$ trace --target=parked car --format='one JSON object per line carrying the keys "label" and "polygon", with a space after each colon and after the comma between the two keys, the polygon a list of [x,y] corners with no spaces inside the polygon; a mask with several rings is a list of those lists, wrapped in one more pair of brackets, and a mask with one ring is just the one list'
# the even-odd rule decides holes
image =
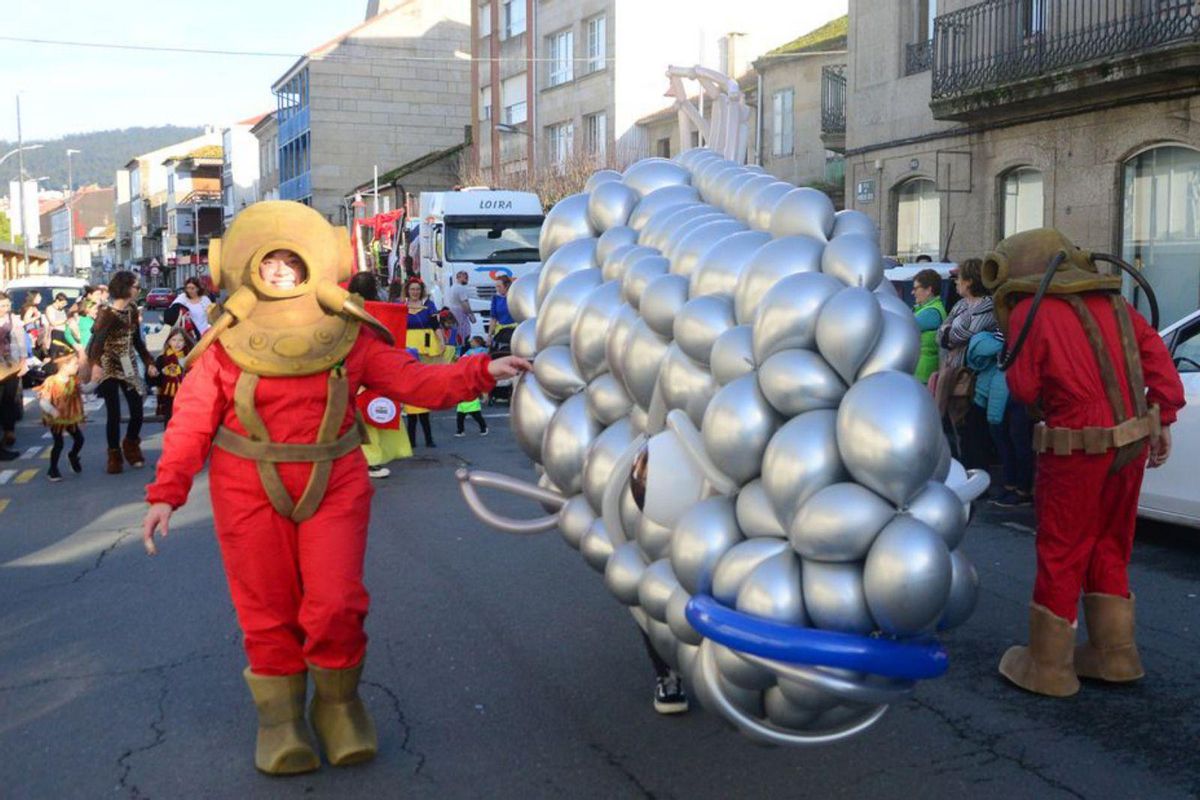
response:
{"label": "parked car", "polygon": [[1147,469],[1139,501],[1139,515],[1153,519],[1200,528],[1200,493],[1196,477],[1200,472],[1200,309],[1168,326],[1161,333],[1183,382],[1187,404],[1172,427],[1172,449],[1167,463],[1157,469]]}
{"label": "parked car", "polygon": [[144,304],[146,309],[165,309],[169,307],[176,297],[175,290],[163,287],[150,289],[145,296]]}
{"label": "parked car", "polygon": [[69,277],[42,275],[11,280],[3,289],[10,296],[14,310],[21,309],[27,295],[33,290],[42,294],[40,307],[43,311],[53,300],[56,294],[61,293],[67,296],[69,302],[73,302],[82,296],[86,283],[81,279]]}
{"label": "parked car", "polygon": [[886,257],[884,275],[886,280],[892,283],[901,299],[911,307],[915,303],[912,292],[912,281],[916,274],[925,269],[932,269],[938,273],[942,280],[942,300],[948,311],[959,298],[952,273],[959,265],[955,262],[929,262],[900,264],[890,257]]}

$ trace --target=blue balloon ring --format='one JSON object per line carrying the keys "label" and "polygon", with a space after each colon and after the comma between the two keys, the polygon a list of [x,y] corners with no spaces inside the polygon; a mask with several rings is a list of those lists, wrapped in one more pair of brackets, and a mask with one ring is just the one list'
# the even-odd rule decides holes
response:
{"label": "blue balloon ring", "polygon": [[789,663],[839,668],[893,678],[912,680],[935,678],[945,673],[949,665],[948,655],[937,639],[895,640],[794,626],[755,617],[725,607],[708,594],[692,596],[686,607],[686,618],[695,630],[703,636],[734,650]]}

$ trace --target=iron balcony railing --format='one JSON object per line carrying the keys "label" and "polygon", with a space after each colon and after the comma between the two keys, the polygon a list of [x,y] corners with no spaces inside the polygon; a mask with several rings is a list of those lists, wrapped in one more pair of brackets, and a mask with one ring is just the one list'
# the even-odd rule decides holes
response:
{"label": "iron balcony railing", "polygon": [[905,75],[911,75],[931,69],[933,54],[933,42],[928,40],[907,44],[905,50]]}
{"label": "iron balcony railing", "polygon": [[1193,0],[990,0],[936,17],[934,27],[934,59],[931,97],[936,100],[985,90],[1068,67],[1135,54],[1164,45],[1200,42],[1200,4]]}
{"label": "iron balcony railing", "polygon": [[821,130],[825,133],[844,133],[846,129],[846,87],[845,64],[823,66],[822,71],[821,100],[822,122]]}

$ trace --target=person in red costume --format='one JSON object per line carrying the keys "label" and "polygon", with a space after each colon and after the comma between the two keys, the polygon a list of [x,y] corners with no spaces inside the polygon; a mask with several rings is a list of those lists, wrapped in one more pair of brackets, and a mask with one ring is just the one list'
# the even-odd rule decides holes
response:
{"label": "person in red costume", "polygon": [[[328,762],[338,766],[368,760],[376,751],[375,729],[357,692],[367,641],[363,626],[369,599],[362,577],[372,491],[355,421],[353,397],[360,387],[434,408],[451,406],[531,367],[524,359],[467,358],[451,365],[425,366],[387,340],[391,338],[328,275],[341,268],[343,239],[314,212],[299,204],[274,202],[252,205],[235,220],[219,248],[221,277],[242,269],[243,283],[226,303],[228,321],[218,321],[201,342],[177,397],[154,482],[147,487],[143,539],[149,554],[157,553],[153,534],[168,535],[170,515],[186,501],[193,479],[211,455],[210,486],[214,524],[249,663],[245,674],[260,715],[254,763],[271,775],[307,772],[321,765],[303,715],[309,672],[316,683],[311,718]],[[296,314],[317,314],[311,325],[298,320],[271,328],[288,302],[304,304]]]}
{"label": "person in red costume", "polygon": [[[1017,402],[1040,405],[1044,420],[1035,436],[1035,449],[1039,451],[1035,485],[1037,567],[1031,608],[1030,645],[1009,648],[1000,663],[1000,673],[1025,690],[1060,698],[1077,693],[1080,677],[1117,682],[1137,680],[1144,675],[1134,637],[1134,600],[1128,578],[1139,494],[1145,468],[1163,465],[1171,451],[1170,427],[1184,403],[1183,386],[1160,335],[1113,290],[1045,295],[1035,314],[1026,339],[1005,374],[1011,395]],[[1012,304],[1007,329],[1011,335],[1023,329],[1033,304],[1028,294]],[[1089,640],[1075,647],[1077,609],[1082,592]]]}

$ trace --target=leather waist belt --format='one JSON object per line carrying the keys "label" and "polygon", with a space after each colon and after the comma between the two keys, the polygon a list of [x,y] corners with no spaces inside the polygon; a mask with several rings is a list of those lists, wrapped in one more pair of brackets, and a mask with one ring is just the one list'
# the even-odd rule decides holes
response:
{"label": "leather waist belt", "polygon": [[256,441],[236,433],[223,425],[218,430],[213,443],[234,455],[254,461],[275,463],[286,462],[306,462],[311,463],[332,461],[355,450],[362,444],[362,437],[357,426],[352,426],[333,443],[297,444]]}
{"label": "leather waist belt", "polygon": [[1077,451],[1092,455],[1102,454],[1110,450],[1121,448],[1158,435],[1161,431],[1160,419],[1158,406],[1152,406],[1145,415],[1127,420],[1113,427],[1091,427],[1080,429],[1050,427],[1041,422],[1036,425],[1033,432],[1033,450],[1038,453],[1051,452],[1056,455],[1065,456]]}

